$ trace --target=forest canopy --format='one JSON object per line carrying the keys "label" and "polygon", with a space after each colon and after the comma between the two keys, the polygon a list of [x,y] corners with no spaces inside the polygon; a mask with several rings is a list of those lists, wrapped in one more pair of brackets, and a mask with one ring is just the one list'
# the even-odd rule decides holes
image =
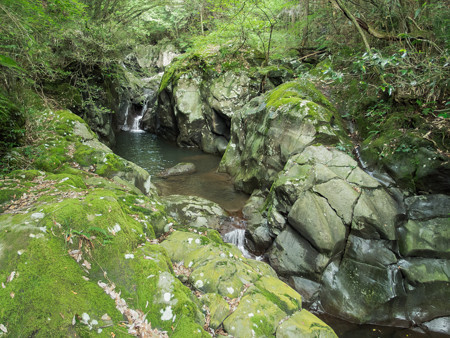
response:
{"label": "forest canopy", "polygon": [[[393,102],[415,104],[417,113],[426,116],[448,118],[450,105],[447,100],[449,83],[450,5],[445,1],[405,0],[283,0],[153,0],[2,0],[0,4],[0,105],[1,153],[10,147],[22,143],[29,106],[38,98],[50,104],[70,106],[78,105],[78,109],[109,109],[98,103],[101,89],[95,84],[118,76],[118,64],[138,44],[155,44],[169,40],[183,52],[194,53],[214,47],[222,63],[240,65],[239,57],[259,57],[262,67],[286,58],[296,59],[302,63],[299,72],[322,62],[321,73],[336,84],[346,80],[355,80],[360,90],[367,90]],[[71,98],[60,98],[55,88],[63,84],[68,85],[76,92]]]}

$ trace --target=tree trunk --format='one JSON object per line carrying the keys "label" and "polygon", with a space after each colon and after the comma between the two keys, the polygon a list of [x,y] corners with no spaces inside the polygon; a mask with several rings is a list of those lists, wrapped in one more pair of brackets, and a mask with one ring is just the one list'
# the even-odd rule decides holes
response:
{"label": "tree trunk", "polygon": [[306,46],[308,38],[309,30],[309,22],[308,18],[309,14],[309,0],[304,0],[305,4],[305,22],[306,20],[305,26],[302,33],[302,37],[301,48],[303,48]]}
{"label": "tree trunk", "polygon": [[[347,8],[342,1],[343,0],[333,0],[333,1],[337,6],[344,14],[353,24],[357,30],[363,40],[366,50],[369,55],[372,55],[371,48],[365,35],[360,22],[364,24],[366,23],[361,20],[357,19]],[[366,26],[368,27],[367,23]]]}

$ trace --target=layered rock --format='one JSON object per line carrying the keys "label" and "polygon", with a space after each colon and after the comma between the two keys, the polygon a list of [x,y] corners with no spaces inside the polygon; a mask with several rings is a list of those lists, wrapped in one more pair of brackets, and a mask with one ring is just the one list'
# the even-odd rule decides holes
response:
{"label": "layered rock", "polygon": [[333,315],[359,323],[373,323],[404,326],[421,323],[439,331],[438,324],[447,320],[434,321],[438,318],[449,318],[449,310],[435,303],[449,296],[448,249],[444,243],[448,242],[448,196],[442,195],[416,196],[405,199],[397,189],[386,190],[382,184],[358,167],[358,163],[341,150],[348,141],[331,104],[306,81],[297,81],[282,85],[265,95],[254,99],[241,109],[232,119],[231,140],[220,166],[232,175],[238,188],[250,193],[256,189],[246,208],[250,217],[247,240],[251,242],[249,246],[261,252],[266,250],[271,266],[303,295],[304,301]]}

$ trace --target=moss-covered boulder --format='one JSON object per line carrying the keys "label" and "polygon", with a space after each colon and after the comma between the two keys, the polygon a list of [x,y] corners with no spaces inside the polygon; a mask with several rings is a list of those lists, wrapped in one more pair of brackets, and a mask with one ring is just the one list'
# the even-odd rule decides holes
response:
{"label": "moss-covered boulder", "polygon": [[175,60],[166,71],[162,79],[159,91],[157,114],[159,125],[157,133],[163,137],[175,141],[181,146],[195,146],[209,153],[216,153],[223,154],[230,138],[231,119],[235,111],[240,108],[251,98],[255,97],[259,89],[258,81],[253,78],[247,69],[238,69],[225,71],[219,70],[220,66],[214,67],[216,54],[209,49],[198,53],[188,53]]}
{"label": "moss-covered boulder", "polygon": [[235,183],[238,188],[249,193],[258,188],[269,188],[275,179],[278,172],[282,170],[287,161],[292,155],[302,152],[308,145],[315,144],[336,145],[348,142],[339,119],[334,113],[334,108],[324,96],[310,82],[299,80],[283,84],[264,96],[255,98],[251,101],[233,117],[231,141],[223,158],[220,166],[221,170],[226,171],[235,179]]}
{"label": "moss-covered boulder", "polygon": [[[178,268],[184,273],[180,277],[186,280],[194,290],[201,295],[202,301],[209,307],[212,327],[217,327],[221,322],[226,331],[236,337],[264,337],[274,335],[280,328],[280,323],[284,320],[290,320],[289,325],[306,332],[312,329],[310,324],[306,325],[303,320],[297,320],[297,314],[307,310],[302,310],[302,300],[299,294],[277,278],[275,272],[267,264],[247,259],[234,247],[219,241],[215,241],[203,235],[190,232],[175,231],[161,244],[167,251],[171,259],[179,264]],[[311,322],[321,323],[322,330],[328,329],[329,333],[334,333],[325,324],[316,319]]]}

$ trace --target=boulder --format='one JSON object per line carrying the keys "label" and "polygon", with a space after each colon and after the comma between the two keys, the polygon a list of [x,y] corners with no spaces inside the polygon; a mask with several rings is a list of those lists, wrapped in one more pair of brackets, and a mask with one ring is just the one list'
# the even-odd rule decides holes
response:
{"label": "boulder", "polygon": [[235,183],[238,188],[250,193],[257,188],[269,188],[290,157],[301,152],[309,145],[319,143],[326,145],[337,144],[341,142],[345,142],[347,138],[341,126],[339,118],[335,116],[334,109],[327,99],[309,82],[302,80],[283,84],[265,95],[254,99],[236,113],[232,120],[231,140],[220,166],[220,170],[227,171],[235,179]]}
{"label": "boulder", "polygon": [[181,146],[195,146],[206,152],[223,154],[230,138],[231,119],[237,109],[241,108],[247,101],[256,95],[256,85],[247,73],[228,71],[212,78],[201,69],[195,66],[189,67],[184,62],[174,62],[166,71],[161,83],[156,116],[158,123],[157,133],[163,137],[176,141]]}
{"label": "boulder", "polygon": [[[338,336],[322,321],[314,315],[309,312],[302,310],[281,324],[278,328],[276,332],[276,338],[294,338],[298,337],[311,338],[334,338]],[[300,322],[304,325],[299,325]]]}
{"label": "boulder", "polygon": [[[210,304],[212,318],[217,313],[217,324],[222,319],[224,329],[235,337],[265,337],[274,335],[278,330],[289,332],[293,330],[308,332],[314,331],[314,323],[320,324],[315,330],[325,331],[328,327],[312,315],[308,315],[306,310],[302,310],[302,300],[299,294],[277,278],[275,272],[265,263],[244,258],[235,247],[222,243],[212,241],[206,237],[194,233],[175,231],[161,244],[166,250],[169,256],[175,263],[182,264],[190,270],[189,282],[198,293],[205,293],[206,303]],[[231,313],[223,320],[227,307],[217,296],[219,295],[229,302]],[[286,328],[281,328],[280,325],[283,319],[290,320]],[[211,299],[216,299],[215,304],[211,304]],[[298,312],[305,312],[299,317]],[[304,318],[312,318],[306,322]]]}
{"label": "boulder", "polygon": [[158,175],[161,177],[168,177],[173,176],[186,175],[194,173],[197,171],[195,164],[187,162],[182,162],[184,163],[179,163],[173,167],[170,168],[165,170]]}
{"label": "boulder", "polygon": [[178,220],[180,223],[189,227],[207,227],[215,229],[219,229],[223,220],[227,217],[227,213],[218,204],[200,197],[179,195],[171,195],[163,198],[163,200],[166,206],[168,214]]}
{"label": "boulder", "polygon": [[298,234],[299,233],[289,226],[286,226],[286,228],[277,238],[267,253],[268,258],[271,265],[281,276],[299,275],[304,276],[312,280],[319,280],[322,273],[330,259],[325,255],[321,254],[305,239]]}

